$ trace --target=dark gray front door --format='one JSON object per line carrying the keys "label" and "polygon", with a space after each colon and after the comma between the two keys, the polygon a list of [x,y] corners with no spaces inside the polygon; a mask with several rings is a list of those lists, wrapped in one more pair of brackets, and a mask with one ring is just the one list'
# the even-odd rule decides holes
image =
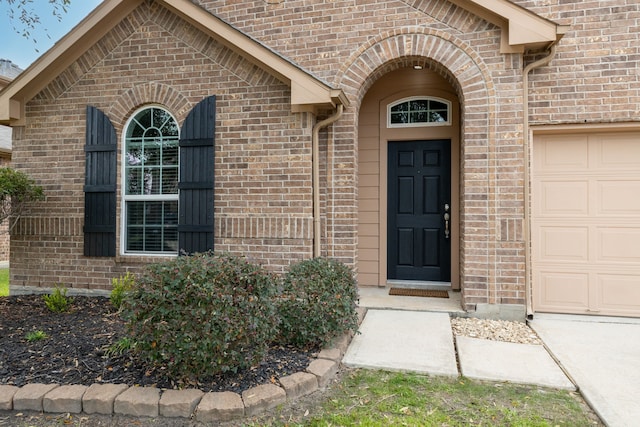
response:
{"label": "dark gray front door", "polygon": [[388,279],[430,281],[450,281],[450,215],[451,210],[450,149],[450,140],[435,140],[431,141],[388,142]]}

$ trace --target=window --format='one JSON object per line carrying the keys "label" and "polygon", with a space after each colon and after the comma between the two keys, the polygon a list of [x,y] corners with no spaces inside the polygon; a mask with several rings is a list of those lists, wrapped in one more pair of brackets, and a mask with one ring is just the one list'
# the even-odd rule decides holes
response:
{"label": "window", "polygon": [[408,127],[431,126],[443,126],[450,125],[450,115],[451,103],[447,100],[436,98],[413,97],[400,100],[388,106],[388,127]]}
{"label": "window", "polygon": [[[194,105],[186,117],[180,131],[174,117],[163,108],[152,106],[137,111],[124,127],[122,157],[122,195],[120,252],[127,254],[150,254],[171,255],[196,253],[214,249],[214,192],[216,97],[212,94]],[[96,107],[88,105],[86,112],[85,170],[84,255],[88,257],[116,257],[117,214],[116,210],[117,176],[117,142],[116,129],[105,113]]]}
{"label": "window", "polygon": [[124,253],[178,254],[178,203],[179,155],[179,127],[174,117],[164,109],[153,106],[137,111],[125,127],[124,156],[123,160],[124,170],[124,190],[123,194],[124,216]]}

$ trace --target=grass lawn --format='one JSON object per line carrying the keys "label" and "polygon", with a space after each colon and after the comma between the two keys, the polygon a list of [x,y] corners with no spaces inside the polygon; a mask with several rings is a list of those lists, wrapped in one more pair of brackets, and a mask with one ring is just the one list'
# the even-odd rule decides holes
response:
{"label": "grass lawn", "polygon": [[307,415],[282,414],[278,417],[263,418],[248,424],[254,426],[270,425],[275,426],[386,426],[390,425],[407,426],[585,426],[602,425],[594,414],[577,393],[515,384],[478,382],[463,378],[428,377],[419,375],[367,370],[355,370],[347,373],[320,405],[310,410]]}
{"label": "grass lawn", "polygon": [[0,297],[9,295],[9,269],[7,268],[3,268],[5,269],[0,269]]}

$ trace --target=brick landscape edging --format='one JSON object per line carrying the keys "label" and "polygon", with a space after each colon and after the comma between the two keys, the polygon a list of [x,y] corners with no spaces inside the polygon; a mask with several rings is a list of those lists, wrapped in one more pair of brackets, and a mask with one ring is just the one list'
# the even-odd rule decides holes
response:
{"label": "brick landscape edging", "polygon": [[[336,376],[343,356],[352,338],[353,334],[345,334],[330,348],[324,349],[317,354],[305,370],[280,378],[280,386],[273,384],[262,384],[244,391],[241,395],[233,392],[203,392],[197,389],[177,390],[164,390],[154,387],[129,386],[122,384],[94,384],[90,386],[76,385],[40,384],[28,384],[22,387],[7,385],[0,385],[0,410],[33,411],[51,413],[75,413],[156,417],[171,417],[192,418],[200,422],[226,421],[244,417],[257,415],[288,401],[292,401],[323,388]],[[364,317],[366,310],[358,309],[360,323]]]}

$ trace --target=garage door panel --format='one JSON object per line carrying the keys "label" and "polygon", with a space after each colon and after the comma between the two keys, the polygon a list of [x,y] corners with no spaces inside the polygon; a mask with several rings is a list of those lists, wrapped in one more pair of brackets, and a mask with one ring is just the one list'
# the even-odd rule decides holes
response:
{"label": "garage door panel", "polygon": [[540,180],[537,186],[537,193],[539,196],[536,214],[541,217],[571,215],[571,217],[588,215],[589,209],[589,184],[587,180],[575,181],[547,180]]}
{"label": "garage door panel", "polygon": [[599,135],[591,137],[593,144],[593,150],[597,152],[592,157],[595,163],[596,169],[613,170],[629,169],[636,170],[640,167],[640,136],[636,135],[621,134],[619,135]]}
{"label": "garage door panel", "polygon": [[533,149],[532,188],[532,246],[534,311],[542,311],[640,317],[640,132],[606,133],[535,136]]}
{"label": "garage door panel", "polygon": [[585,143],[586,137],[581,135],[568,137],[566,136],[554,136],[550,135],[539,138],[534,159],[534,165],[537,170],[543,170],[547,172],[559,171],[563,172],[587,169],[589,161],[588,148]]}
{"label": "garage door panel", "polygon": [[560,260],[567,260],[573,262],[577,261],[588,262],[589,258],[588,248],[589,236],[589,227],[548,227],[542,226],[539,230],[540,235],[539,240],[542,243],[538,246],[538,260],[552,262]]}
{"label": "garage door panel", "polygon": [[640,276],[636,275],[604,274],[598,275],[599,290],[598,295],[598,305],[601,311],[605,311],[610,314],[627,315],[631,315],[637,312],[639,308],[640,294]]}
{"label": "garage door panel", "polygon": [[598,262],[619,263],[640,263],[640,228],[622,227],[615,228],[601,227],[596,229],[597,235],[596,239],[599,243],[597,260]]}
{"label": "garage door panel", "polygon": [[559,271],[545,271],[539,271],[536,282],[538,289],[538,300],[536,305],[545,307],[566,308],[585,310],[589,307],[589,275],[585,273],[566,273]]}
{"label": "garage door panel", "polygon": [[636,215],[640,214],[640,180],[602,180],[597,182],[598,202],[597,212],[601,215]]}

